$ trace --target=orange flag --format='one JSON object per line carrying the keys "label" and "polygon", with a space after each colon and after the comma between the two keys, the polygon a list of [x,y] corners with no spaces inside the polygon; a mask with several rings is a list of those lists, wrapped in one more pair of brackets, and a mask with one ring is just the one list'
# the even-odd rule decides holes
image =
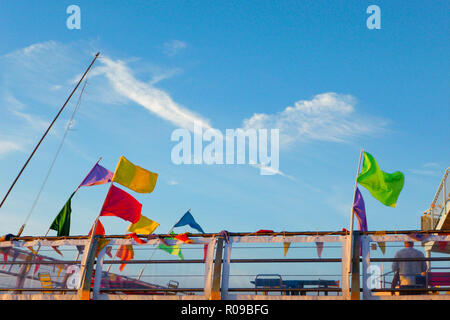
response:
{"label": "orange flag", "polygon": [[[121,258],[119,259],[123,261],[132,260],[134,257],[134,251],[132,245],[121,245],[117,251],[116,253],[116,257]],[[126,264],[121,264],[120,267],[120,271],[124,271],[123,270]]]}

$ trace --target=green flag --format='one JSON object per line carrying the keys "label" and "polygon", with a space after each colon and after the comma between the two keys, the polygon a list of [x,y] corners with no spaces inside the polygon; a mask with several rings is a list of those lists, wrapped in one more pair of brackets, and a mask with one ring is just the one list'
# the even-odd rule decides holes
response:
{"label": "green flag", "polygon": [[53,222],[50,227],[50,229],[57,231],[57,236],[69,236],[70,231],[70,227],[71,205],[71,200],[75,193],[75,191],[70,197]]}
{"label": "green flag", "polygon": [[386,206],[395,207],[399,195],[404,185],[404,174],[399,171],[389,174],[381,170],[373,156],[366,152],[364,152],[364,159],[362,171],[357,178],[357,182],[368,190],[374,198],[378,200]]}
{"label": "green flag", "polygon": [[[158,249],[160,249],[172,255],[175,255],[179,257],[182,261],[184,258],[183,254],[182,254],[180,245],[175,245],[171,246],[167,244],[160,244],[158,247]],[[171,234],[175,234],[172,230]],[[169,239],[175,239],[173,238],[166,238]]]}

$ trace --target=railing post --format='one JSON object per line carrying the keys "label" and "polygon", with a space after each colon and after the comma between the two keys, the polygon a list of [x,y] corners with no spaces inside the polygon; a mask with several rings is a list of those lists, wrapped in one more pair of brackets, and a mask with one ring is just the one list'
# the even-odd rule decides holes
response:
{"label": "railing post", "polygon": [[99,299],[98,298],[100,291],[102,277],[102,273],[104,256],[106,252],[107,248],[107,246],[105,246],[99,253],[96,264],[93,291],[93,300]]}
{"label": "railing post", "polygon": [[217,242],[216,254],[214,264],[214,270],[213,275],[212,288],[210,298],[210,300],[219,300],[221,299],[220,290],[221,278],[222,264],[223,246],[224,238],[220,237]]}
{"label": "railing post", "polygon": [[85,246],[84,252],[80,268],[80,272],[81,276],[80,281],[80,285],[78,291],[78,299],[83,300],[90,300],[90,291],[91,287],[92,273],[95,261],[98,242],[98,237],[94,236],[87,246]]}
{"label": "railing post", "polygon": [[351,300],[360,300],[360,231],[353,231],[353,240],[351,254],[352,261],[351,266]]}
{"label": "railing post", "polygon": [[[368,281],[370,277],[369,271],[370,265],[370,258],[369,241],[369,237],[368,235],[364,235],[362,236],[361,237],[361,243],[362,263],[363,271],[362,269],[363,287],[363,299],[370,299],[371,295],[371,285],[370,287]],[[375,280],[379,282],[379,279]]]}
{"label": "railing post", "polygon": [[204,289],[204,293],[205,297],[210,297],[212,289],[212,279],[213,261],[213,257],[216,244],[217,240],[217,239],[214,235],[208,244],[207,253],[205,261],[205,274]]}
{"label": "railing post", "polygon": [[348,262],[349,258],[349,251],[350,253],[349,247],[351,244],[348,236],[342,235],[342,248],[341,269],[341,280],[342,294],[344,299],[346,300],[350,299],[349,278],[349,269],[348,271],[349,266]]}
{"label": "railing post", "polygon": [[229,241],[225,243],[223,262],[222,277],[221,291],[221,295],[222,299],[227,299],[228,297],[229,281],[230,263],[232,246],[232,240],[230,239]]}

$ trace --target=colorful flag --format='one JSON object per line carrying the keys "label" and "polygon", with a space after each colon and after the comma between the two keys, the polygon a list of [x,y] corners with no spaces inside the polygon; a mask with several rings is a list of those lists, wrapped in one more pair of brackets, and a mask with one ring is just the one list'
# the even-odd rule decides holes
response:
{"label": "colorful flag", "polygon": [[154,173],[135,165],[126,159],[125,157],[121,156],[115,171],[112,181],[120,184],[136,192],[143,193],[151,193],[154,189],[157,180],[158,174]]}
{"label": "colorful flag", "polygon": [[138,222],[130,224],[127,230],[127,232],[133,232],[137,234],[145,234],[147,235],[153,233],[154,231],[159,225],[158,223],[142,215],[141,216]]}
{"label": "colorful flag", "polygon": [[[107,246],[110,241],[109,239],[100,238],[99,240],[98,238],[98,243],[96,255],[98,258],[98,254],[102,251],[101,250]],[[106,249],[106,252],[109,256],[110,255],[110,251],[109,254],[108,253],[108,249]]]}
{"label": "colorful flag", "polygon": [[184,259],[183,254],[182,254],[180,245],[169,246],[163,245],[165,244],[160,244],[158,247],[158,249],[165,251],[170,254],[173,255],[177,256],[182,260]]}
{"label": "colorful flag", "polygon": [[40,260],[41,262],[44,258],[40,256],[37,256],[35,260],[36,264],[35,263],[35,268],[33,274],[34,276],[40,267]]}
{"label": "colorful flag", "polygon": [[50,229],[57,231],[57,236],[69,236],[70,232],[70,228],[71,208],[71,200],[75,193],[74,191],[70,197],[57,216],[53,222],[50,227]]}
{"label": "colorful flag", "polygon": [[404,174],[399,171],[389,174],[381,170],[373,156],[366,152],[364,152],[364,159],[362,171],[357,178],[357,182],[366,188],[371,194],[375,198],[385,205],[388,206],[395,207],[399,195],[404,185]]}
{"label": "colorful flag", "polygon": [[[132,245],[121,245],[117,251],[116,253],[116,257],[120,258],[120,260],[125,261],[132,260],[134,257],[134,251]],[[124,271],[123,270],[126,264],[124,264],[124,263],[120,265],[120,271]]]}
{"label": "colorful flag", "polygon": [[204,233],[203,229],[201,227],[195,220],[191,213],[188,210],[183,216],[174,226],[174,228],[183,226],[188,225],[193,228],[197,230],[201,233]]}
{"label": "colorful flag", "polygon": [[[180,245],[174,245],[172,246],[167,244],[164,240],[165,239],[160,239],[161,243],[162,242],[159,246],[158,244],[158,249],[160,249],[172,255],[175,255],[179,257],[182,261],[184,258],[183,254],[182,254]],[[171,234],[174,234],[174,232],[171,232]],[[173,238],[167,238],[170,239],[175,239]]]}
{"label": "colorful flag", "polygon": [[79,186],[79,187],[86,186],[91,186],[103,184],[107,183],[111,181],[113,177],[113,173],[107,169],[103,167],[97,163],[91,170]]}
{"label": "colorful flag", "polygon": [[175,236],[175,240],[176,239],[183,242],[184,243],[193,243],[193,240],[188,237],[186,233],[182,233],[184,234],[179,234]]}
{"label": "colorful flag", "polygon": [[438,245],[440,249],[440,250],[445,251],[447,246],[447,243],[449,242],[445,241],[438,241]]}
{"label": "colorful flag", "polygon": [[139,238],[136,233],[130,233],[132,234],[127,234],[128,237],[132,238],[135,242],[139,244],[143,244],[147,243],[147,242]]}
{"label": "colorful flag", "polygon": [[365,206],[363,198],[358,188],[356,188],[356,190],[353,208],[355,214],[358,220],[359,224],[359,230],[364,232],[368,231],[366,215]]}
{"label": "colorful flag", "polygon": [[[384,241],[379,241],[377,242],[378,246],[382,252],[384,256],[386,250],[386,246]],[[386,235],[386,232],[384,231],[377,231],[373,234],[376,236],[382,236]]]}
{"label": "colorful flag", "polygon": [[286,256],[291,243],[289,242],[285,242],[283,243],[284,251],[284,256]]}
{"label": "colorful flag", "polygon": [[52,246],[52,247],[59,255],[63,256],[62,252],[59,250],[58,246]]}
{"label": "colorful flag", "polygon": [[323,249],[324,245],[323,242],[316,242],[316,247],[317,253],[319,258],[321,258],[321,256]]}
{"label": "colorful flag", "polygon": [[[104,227],[100,221],[99,219],[97,222],[96,229],[94,235],[100,235],[104,236],[105,235],[105,231]],[[94,226],[93,226],[90,231],[89,230],[88,236],[90,236],[92,232],[92,230]]]}
{"label": "colorful flag", "polygon": [[138,222],[141,216],[142,204],[137,201],[137,200],[127,193],[111,184],[111,185],[100,213],[100,216],[116,216],[121,218],[132,223]]}

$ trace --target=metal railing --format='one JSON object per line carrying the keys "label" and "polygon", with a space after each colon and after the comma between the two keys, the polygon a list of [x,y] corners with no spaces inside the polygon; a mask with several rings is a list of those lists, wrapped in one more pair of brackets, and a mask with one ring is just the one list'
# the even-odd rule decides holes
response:
{"label": "metal railing", "polygon": [[425,211],[422,217],[422,230],[434,230],[437,228],[441,218],[444,215],[449,211],[450,192],[449,179],[448,180],[450,168],[447,168],[440,183],[435,195],[430,205],[429,209]]}
{"label": "metal railing", "polygon": [[[432,264],[432,272],[447,267],[450,260],[447,256],[440,256],[417,258],[399,258],[394,255],[403,245],[404,241],[450,241],[450,236],[443,232],[401,231],[387,231],[382,235],[371,232],[362,233],[355,231],[352,240],[346,232],[295,232],[267,233],[189,234],[190,244],[167,238],[174,235],[156,235],[150,239],[138,235],[141,242],[126,236],[96,236],[91,247],[88,237],[46,238],[19,237],[13,241],[0,242],[0,300],[21,298],[40,299],[45,295],[45,299],[83,299],[82,292],[87,292],[90,299],[210,299],[280,299],[284,300],[325,299],[343,300],[350,299],[402,299],[409,298],[432,299],[450,299],[450,286],[428,286],[424,289],[415,288],[389,287],[392,272],[384,272],[383,263],[422,261]],[[133,254],[125,261],[115,255],[123,245],[133,249]],[[163,243],[173,249],[179,246],[183,255],[166,253],[159,247]],[[381,263],[382,271],[373,273]],[[383,246],[384,250],[382,256],[380,250]],[[423,247],[416,246],[421,252]],[[79,277],[84,273],[86,277]]]}

